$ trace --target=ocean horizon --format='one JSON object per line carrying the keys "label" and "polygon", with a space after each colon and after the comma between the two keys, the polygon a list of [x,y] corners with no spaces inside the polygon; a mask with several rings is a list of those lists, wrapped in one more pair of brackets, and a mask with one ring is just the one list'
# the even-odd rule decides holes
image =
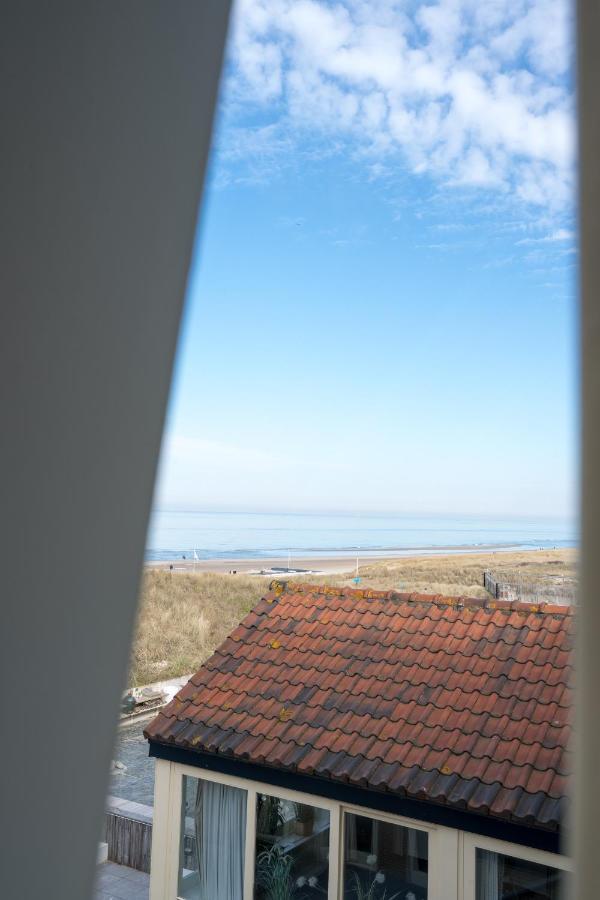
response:
{"label": "ocean horizon", "polygon": [[577,524],[565,518],[408,515],[218,512],[154,509],[151,516],[145,554],[146,562],[186,558],[211,559],[252,559],[271,558],[284,560],[307,557],[368,557],[479,550],[514,550],[565,548],[578,546]]}

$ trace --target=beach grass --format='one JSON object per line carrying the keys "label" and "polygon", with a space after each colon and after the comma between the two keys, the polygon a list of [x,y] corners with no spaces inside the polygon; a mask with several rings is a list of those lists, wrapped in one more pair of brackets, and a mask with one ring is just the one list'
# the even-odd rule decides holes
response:
{"label": "beach grass", "polygon": [[[367,586],[374,589],[408,591],[483,598],[490,596],[483,586],[484,571],[493,571],[502,579],[532,583],[551,576],[574,579],[577,571],[577,553],[574,549],[511,552],[471,553],[426,557],[397,558],[366,564],[360,567],[361,586]],[[351,587],[354,573],[325,579],[329,582]]]}
{"label": "beach grass", "polygon": [[130,685],[136,686],[183,675],[197,670],[257,602],[267,589],[270,579],[246,576],[234,576],[208,573],[194,574],[172,574],[164,571],[146,570],[143,577],[136,630],[130,668]]}
{"label": "beach grass", "polygon": [[[256,576],[204,573],[172,573],[162,570],[149,569],[144,572],[130,671],[130,684],[136,686],[183,675],[197,670],[264,594],[271,579]],[[411,591],[454,596],[489,597],[483,586],[483,574],[487,569],[527,583],[552,575],[569,580],[576,577],[577,555],[574,549],[507,553],[469,553],[443,556],[400,558],[369,562],[359,568],[360,587],[381,590]],[[328,585],[353,586],[354,570],[343,574],[308,577],[302,580]]]}

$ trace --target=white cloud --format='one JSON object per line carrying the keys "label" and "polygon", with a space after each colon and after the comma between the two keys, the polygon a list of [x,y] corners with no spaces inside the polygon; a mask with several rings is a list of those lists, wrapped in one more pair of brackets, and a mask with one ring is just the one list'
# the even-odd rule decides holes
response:
{"label": "white cloud", "polygon": [[[560,209],[571,201],[574,160],[573,100],[568,81],[572,45],[570,4],[564,0],[442,0],[420,5],[412,17],[405,12],[409,7],[394,0],[346,0],[345,4],[320,0],[239,0],[235,11],[228,89],[231,106],[245,117],[251,109],[263,112],[270,120],[268,136],[280,147],[291,140],[296,151],[307,140],[341,141],[344,146],[380,165],[391,159],[410,171],[429,174],[445,183],[497,189],[512,193],[525,203]],[[249,153],[256,152],[255,133],[249,132]]]}
{"label": "white cloud", "polygon": [[556,76],[564,73],[574,37],[571,32],[570,5],[565,2],[538,2],[531,4],[525,13],[516,17],[515,21],[494,38],[491,46],[503,59],[514,60],[518,58],[518,54],[524,52],[533,66],[542,73],[551,76]]}
{"label": "white cloud", "polygon": [[564,228],[559,228],[543,236],[535,238],[531,237],[525,238],[517,242],[517,245],[539,244],[572,241],[576,238],[575,232]]}

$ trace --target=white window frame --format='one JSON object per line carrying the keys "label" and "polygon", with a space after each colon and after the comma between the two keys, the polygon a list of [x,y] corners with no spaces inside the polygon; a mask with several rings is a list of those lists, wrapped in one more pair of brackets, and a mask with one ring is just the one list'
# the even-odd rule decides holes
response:
{"label": "white window frame", "polygon": [[476,853],[477,849],[487,850],[492,852],[551,867],[562,871],[571,872],[573,868],[572,860],[563,855],[479,835],[463,832],[463,852],[461,896],[461,900],[476,900]]}
{"label": "white window frame", "polygon": [[[382,822],[414,829],[428,834],[428,865],[427,894],[428,900],[458,900],[458,880],[459,834],[457,830],[361,806],[340,804],[340,837],[343,837],[343,814],[348,813],[358,815]],[[336,900],[342,900],[344,859],[344,843],[341,839],[339,867],[339,896]]]}
{"label": "white window frame", "polygon": [[[256,802],[257,794],[266,794],[294,802],[307,804],[329,811],[330,817],[328,900],[338,900],[339,890],[339,865],[334,865],[339,858],[340,841],[339,832],[339,803],[317,795],[294,791],[274,785],[224,774],[203,768],[157,760],[157,777],[155,787],[155,809],[167,810],[166,820],[153,836],[150,893],[150,900],[176,900],[180,859],[180,828],[183,775],[246,790],[247,802],[244,880],[244,900],[252,900],[254,889]],[[168,802],[165,802],[165,784],[168,779]],[[163,765],[169,767],[168,772],[162,770]],[[154,820],[162,819],[160,814]]]}
{"label": "white window frame", "polygon": [[180,860],[182,786],[184,775],[238,788],[246,791],[247,803],[244,880],[244,900],[252,900],[254,891],[256,795],[262,793],[328,810],[330,817],[328,900],[342,900],[344,857],[342,834],[344,813],[350,813],[426,832],[428,836],[428,900],[475,900],[475,868],[476,850],[480,848],[572,872],[572,862],[568,857],[394,814],[328,799],[316,794],[297,791],[258,781],[224,774],[199,767],[158,759],[155,763],[155,790],[150,889],[150,900],[176,900]]}

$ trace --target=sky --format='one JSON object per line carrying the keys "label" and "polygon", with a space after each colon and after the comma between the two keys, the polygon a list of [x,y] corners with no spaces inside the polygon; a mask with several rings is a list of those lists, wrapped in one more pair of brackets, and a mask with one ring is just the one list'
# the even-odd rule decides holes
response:
{"label": "sky", "polygon": [[210,165],[191,272],[155,498],[156,507],[238,511],[317,511],[572,516],[577,493],[577,364],[575,162],[572,9],[564,0],[443,0],[427,3],[380,0],[239,0],[232,21]]}

